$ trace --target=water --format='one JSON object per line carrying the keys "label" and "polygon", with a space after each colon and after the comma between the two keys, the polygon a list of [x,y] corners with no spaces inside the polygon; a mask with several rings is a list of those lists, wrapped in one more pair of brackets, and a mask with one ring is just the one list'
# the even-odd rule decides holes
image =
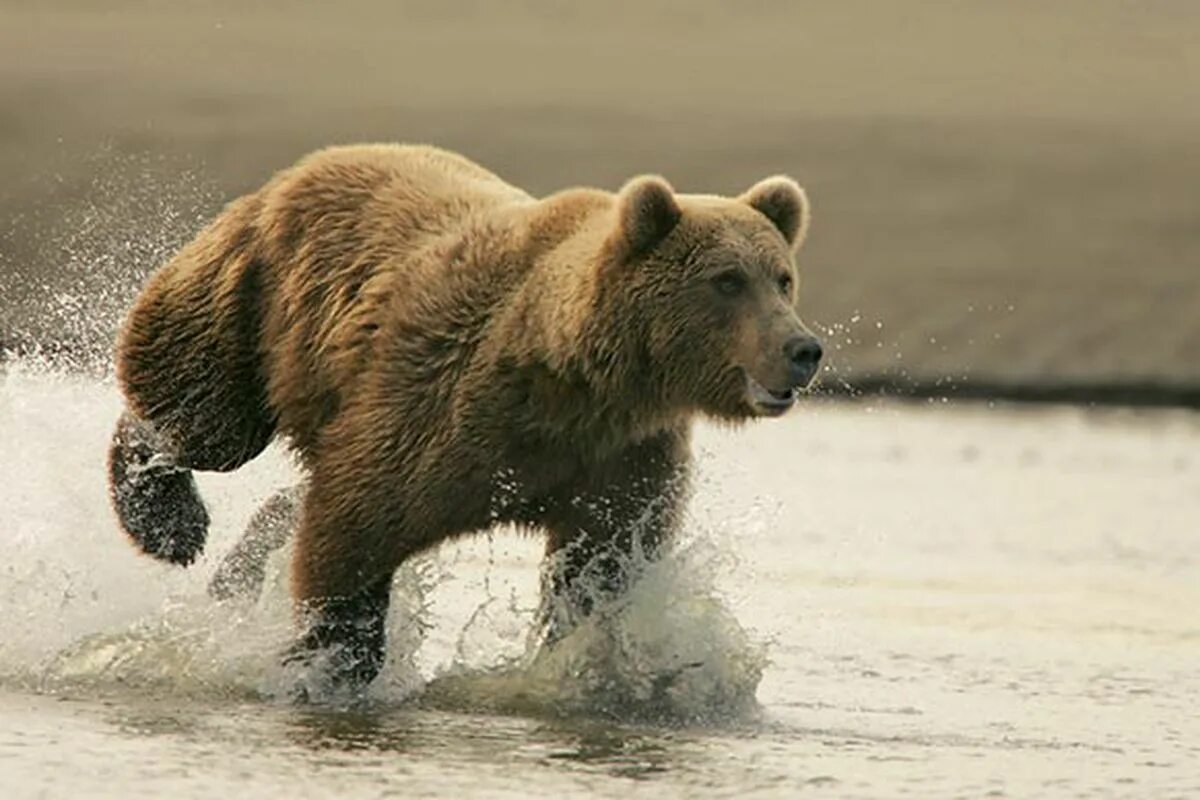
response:
{"label": "water", "polygon": [[734,432],[705,428],[698,433],[700,476],[684,540],[608,623],[583,629],[549,656],[534,656],[526,640],[536,599],[538,542],[502,531],[430,554],[396,577],[389,663],[366,706],[351,709],[294,707],[281,697],[286,678],[276,656],[291,634],[284,552],[271,563],[265,594],[256,602],[216,604],[205,596],[205,583],[259,501],[297,477],[285,453],[273,450],[235,476],[201,476],[214,521],[208,553],[190,572],[166,567],[136,554],[115,528],[104,497],[103,448],[120,400],[106,381],[44,372],[25,362],[0,377],[0,531],[6,556],[0,570],[0,780],[5,798],[281,796],[293,797],[506,796],[1159,797],[1200,797],[1200,420],[1193,414],[1100,412],[812,403],[790,417]]}

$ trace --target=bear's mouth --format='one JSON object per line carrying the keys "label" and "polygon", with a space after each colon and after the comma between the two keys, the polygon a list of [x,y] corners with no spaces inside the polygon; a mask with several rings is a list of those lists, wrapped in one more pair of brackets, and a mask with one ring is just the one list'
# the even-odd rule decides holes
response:
{"label": "bear's mouth", "polygon": [[748,403],[756,413],[762,416],[779,416],[786,412],[795,404],[798,393],[796,387],[790,387],[783,391],[779,391],[767,388],[758,382],[747,372],[746,377],[747,386],[746,390]]}

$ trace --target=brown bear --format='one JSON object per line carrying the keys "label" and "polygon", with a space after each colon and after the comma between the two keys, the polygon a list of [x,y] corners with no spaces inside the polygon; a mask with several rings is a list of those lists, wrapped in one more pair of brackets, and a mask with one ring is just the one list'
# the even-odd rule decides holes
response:
{"label": "brown bear", "polygon": [[[797,317],[796,254],[810,217],[805,194],[789,177],[768,177],[737,198],[676,193],[660,176],[637,176],[616,193],[578,187],[537,199],[461,156],[428,146],[366,145],[323,149],[278,174],[260,190],[236,200],[149,280],[126,320],[117,348],[117,375],[128,404],[109,449],[111,495],[123,528],[146,553],[186,566],[202,551],[208,520],[190,471],[235,469],[260,453],[276,434],[288,438],[308,475],[298,514],[292,583],[303,630],[289,657],[307,659],[322,651],[333,682],[360,689],[378,673],[384,653],[384,623],[392,574],[405,559],[448,539],[506,522],[545,533],[557,567],[546,587],[572,612],[552,623],[550,639],[593,606],[596,585],[615,593],[628,583],[631,552],[653,557],[677,526],[687,489],[690,426],[698,415],[731,422],[785,413],[819,368],[821,346]],[[262,513],[290,520],[287,497]]]}

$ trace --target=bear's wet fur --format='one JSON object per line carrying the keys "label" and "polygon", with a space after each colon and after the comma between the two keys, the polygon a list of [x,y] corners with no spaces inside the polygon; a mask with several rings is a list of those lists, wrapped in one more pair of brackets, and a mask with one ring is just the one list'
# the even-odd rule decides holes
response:
{"label": "bear's wet fur", "polygon": [[[623,566],[633,550],[652,557],[678,526],[687,491],[690,428],[697,415],[733,422],[785,412],[817,369],[821,348],[798,320],[795,255],[808,229],[808,200],[791,178],[767,178],[736,198],[678,194],[659,176],[636,177],[616,193],[579,187],[536,199],[461,156],[427,146],[365,145],[320,150],[230,205],[148,281],[128,317],[117,347],[118,379],[128,404],[110,450],[111,495],[126,532],[149,554],[185,565],[199,554],[208,522],[188,470],[232,470],[253,458],[276,436],[287,437],[308,476],[298,512],[292,586],[305,629],[289,658],[333,649],[333,679],[360,688],[379,671],[390,577],[404,559],[446,540],[506,522],[547,533],[547,553],[562,562],[546,586],[578,614],[588,614],[594,593],[579,588],[583,574],[614,593],[628,581]],[[256,570],[278,538],[239,546]],[[552,637],[571,621],[551,621]]]}

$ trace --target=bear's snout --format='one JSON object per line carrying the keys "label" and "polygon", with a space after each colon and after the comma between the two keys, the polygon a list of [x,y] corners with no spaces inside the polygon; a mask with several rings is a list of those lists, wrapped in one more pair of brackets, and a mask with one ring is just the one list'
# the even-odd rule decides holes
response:
{"label": "bear's snout", "polygon": [[791,385],[797,387],[805,387],[810,384],[818,369],[823,353],[822,345],[814,336],[805,334],[793,336],[786,341],[783,347],[784,354],[787,361]]}

